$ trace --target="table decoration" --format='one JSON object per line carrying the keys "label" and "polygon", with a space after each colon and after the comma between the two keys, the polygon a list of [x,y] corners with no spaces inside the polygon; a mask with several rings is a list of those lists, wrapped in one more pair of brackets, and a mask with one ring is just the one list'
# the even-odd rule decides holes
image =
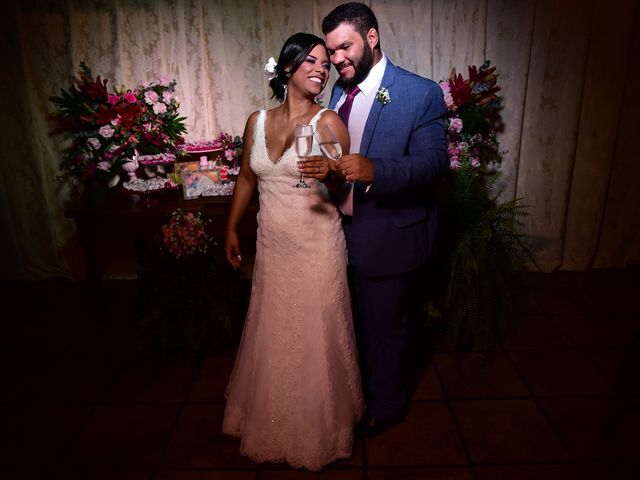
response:
{"label": "table decoration", "polygon": [[141,83],[134,88],[114,87],[110,92],[107,88],[107,80],[98,76],[94,79],[91,69],[81,61],[77,79],[73,78],[71,87],[49,98],[56,108],[51,118],[55,125],[54,134],[61,134],[65,139],[59,179],[70,182],[76,186],[93,179],[102,181],[113,187],[119,183],[123,165],[138,155],[177,155],[181,153],[180,147],[184,142],[182,135],[186,130],[183,117],[178,114],[179,103],[174,94],[177,81],[161,76],[151,83]]}

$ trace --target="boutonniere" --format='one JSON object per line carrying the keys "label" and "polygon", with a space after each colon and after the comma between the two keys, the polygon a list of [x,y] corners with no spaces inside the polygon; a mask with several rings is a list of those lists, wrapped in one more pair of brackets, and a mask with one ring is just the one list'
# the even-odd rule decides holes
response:
{"label": "boutonniere", "polygon": [[380,87],[377,92],[376,96],[376,100],[382,104],[382,106],[384,106],[391,102],[391,100],[388,89],[383,87]]}

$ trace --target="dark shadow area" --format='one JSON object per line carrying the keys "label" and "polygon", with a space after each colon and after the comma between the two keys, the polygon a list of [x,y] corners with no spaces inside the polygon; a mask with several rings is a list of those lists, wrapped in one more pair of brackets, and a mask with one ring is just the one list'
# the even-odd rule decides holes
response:
{"label": "dark shadow area", "polygon": [[[405,421],[378,437],[356,442],[353,458],[328,467],[315,477],[358,479],[416,478],[479,479],[604,479],[637,478],[640,449],[640,396],[638,376],[640,365],[639,270],[631,269],[516,275],[513,287],[514,330],[489,359],[481,352],[458,353],[445,325],[417,323],[413,329],[410,365],[411,408]],[[232,367],[251,282],[246,276],[239,277],[242,299],[234,316],[234,334],[213,352],[198,356],[182,355],[159,356],[140,327],[143,280],[88,282],[71,282],[60,279],[38,282],[5,282],[0,285],[0,299],[3,305],[3,333],[0,337],[1,372],[5,387],[1,399],[3,429],[0,466],[2,478],[164,479],[227,478],[231,479],[306,478],[305,474],[280,465],[257,465],[239,455],[239,441],[220,434],[226,384]],[[176,293],[167,289],[158,301]]]}

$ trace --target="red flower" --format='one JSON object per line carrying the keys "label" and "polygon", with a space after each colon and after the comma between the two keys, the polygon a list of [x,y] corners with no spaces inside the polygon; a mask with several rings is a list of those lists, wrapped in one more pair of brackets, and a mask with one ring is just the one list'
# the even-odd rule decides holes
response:
{"label": "red flower", "polygon": [[457,106],[461,106],[473,101],[473,97],[471,93],[472,87],[469,82],[463,79],[461,73],[456,76],[455,69],[453,69],[449,80],[450,90],[455,103]]}
{"label": "red flower", "polygon": [[84,74],[80,82],[78,82],[78,87],[81,93],[89,98],[93,100],[106,99],[107,97],[107,90],[106,85],[108,80],[101,81],[100,76],[98,76],[94,82],[91,78],[92,77],[84,76]]}

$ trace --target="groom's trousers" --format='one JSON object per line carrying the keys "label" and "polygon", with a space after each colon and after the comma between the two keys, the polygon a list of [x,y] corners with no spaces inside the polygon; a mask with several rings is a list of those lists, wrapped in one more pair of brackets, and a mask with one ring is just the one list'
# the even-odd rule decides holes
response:
{"label": "groom's trousers", "polygon": [[385,422],[397,422],[406,414],[407,402],[407,367],[409,344],[410,315],[413,303],[412,289],[415,283],[416,276],[415,272],[383,277],[369,277],[363,274],[354,267],[350,266],[348,271],[353,308],[354,323],[358,348],[360,367],[363,379],[365,400],[368,414],[378,421]]}

